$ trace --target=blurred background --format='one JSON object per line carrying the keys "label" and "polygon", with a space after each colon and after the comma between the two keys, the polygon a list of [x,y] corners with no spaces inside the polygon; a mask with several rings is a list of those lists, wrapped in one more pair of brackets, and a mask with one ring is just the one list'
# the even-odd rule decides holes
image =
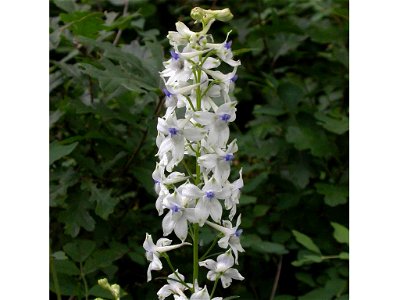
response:
{"label": "blurred background", "polygon": [[[231,139],[237,138],[239,151],[235,158],[232,177],[242,168],[245,185],[238,210],[242,215],[242,244],[246,251],[240,256],[238,269],[246,279],[242,282],[235,282],[226,290],[218,287],[216,296],[240,295],[241,299],[310,300],[348,299],[348,225],[349,221],[348,190],[349,160],[348,103],[348,1],[310,0],[201,1],[133,0],[50,0],[50,299],[113,299],[96,284],[101,277],[120,285],[126,295],[122,299],[157,299],[156,292],[165,283],[161,279],[146,283],[147,266],[142,245],[147,231],[156,239],[162,236],[161,223],[154,206],[156,197],[151,176],[155,166],[157,149],[155,144],[157,117],[163,115],[161,84],[158,73],[163,69],[162,62],[169,57],[168,30],[175,30],[175,22],[179,20],[196,29],[189,16],[191,8],[198,6],[208,9],[230,8],[235,17],[228,23],[215,22],[210,31],[217,42],[222,42],[230,29],[235,57],[241,60],[235,92],[238,102],[236,123],[231,128]],[[183,274],[190,274],[192,266],[190,249],[171,252],[171,259]],[[212,242],[212,231],[202,230],[200,253]],[[161,272],[153,272],[153,277],[166,277],[170,271],[165,267]]]}

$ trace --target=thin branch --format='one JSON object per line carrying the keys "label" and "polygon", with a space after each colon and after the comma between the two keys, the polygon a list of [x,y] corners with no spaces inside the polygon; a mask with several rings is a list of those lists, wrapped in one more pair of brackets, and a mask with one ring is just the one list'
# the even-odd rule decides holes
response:
{"label": "thin branch", "polygon": [[[122,33],[122,29],[119,29],[115,38],[113,42],[113,44],[115,47],[118,43]],[[126,16],[128,11],[129,2],[128,0],[124,0],[124,3],[123,16]]]}
{"label": "thin branch", "polygon": [[282,264],[282,256],[280,256],[279,259],[278,265],[274,282],[270,297],[269,299],[272,300],[274,299],[275,295],[278,285],[281,272]]}

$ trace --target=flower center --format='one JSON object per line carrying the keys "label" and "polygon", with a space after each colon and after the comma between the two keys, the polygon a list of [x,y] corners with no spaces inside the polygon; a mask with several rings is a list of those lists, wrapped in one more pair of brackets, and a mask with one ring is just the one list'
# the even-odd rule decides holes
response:
{"label": "flower center", "polygon": [[227,122],[231,117],[229,114],[222,114],[224,115],[220,115],[220,119],[223,121]]}
{"label": "flower center", "polygon": [[172,96],[172,92],[171,94],[167,89],[163,88],[163,90],[162,88],[163,92],[166,96],[167,97],[171,97]]}
{"label": "flower center", "polygon": [[224,156],[224,160],[228,162],[233,161],[234,157],[234,155],[229,153]]}
{"label": "flower center", "polygon": [[176,128],[169,128],[168,130],[171,135],[172,136],[173,136],[177,135],[178,131]]}
{"label": "flower center", "polygon": [[240,237],[241,233],[242,235],[243,229],[237,229],[234,234],[236,237]]}
{"label": "flower center", "polygon": [[212,191],[207,191],[206,193],[206,197],[211,200],[213,197],[214,199],[215,193]]}
{"label": "flower center", "polygon": [[230,48],[231,50],[232,41],[230,41],[224,44],[225,49],[229,50]]}
{"label": "flower center", "polygon": [[180,207],[178,205],[174,204],[171,208],[171,210],[175,213],[179,211],[180,209]]}
{"label": "flower center", "polygon": [[170,51],[171,56],[174,60],[178,60],[179,58],[179,54],[177,53],[173,50]]}

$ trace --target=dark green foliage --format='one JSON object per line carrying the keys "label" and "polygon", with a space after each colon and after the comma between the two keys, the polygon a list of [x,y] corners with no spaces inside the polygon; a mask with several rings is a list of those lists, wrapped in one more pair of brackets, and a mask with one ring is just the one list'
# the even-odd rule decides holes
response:
{"label": "dark green foliage", "polygon": [[[158,74],[169,49],[165,36],[179,18],[193,27],[188,17],[193,4],[207,8],[230,8],[235,17],[228,24],[216,23],[213,32],[216,41],[224,40],[226,32],[232,27],[233,48],[242,62],[236,87],[236,97],[239,102],[236,125],[232,130],[232,137],[237,138],[239,149],[234,166],[236,172],[243,167],[244,187],[239,210],[242,214],[242,244],[246,251],[240,258],[239,270],[247,280],[232,285],[228,294],[240,295],[242,299],[269,299],[278,267],[281,271],[275,300],[309,300],[348,299],[348,15],[348,1],[274,0],[239,1],[129,1],[127,12],[123,14],[125,0],[99,1],[51,0],[50,5],[50,181],[51,295],[56,297],[55,275],[64,300],[74,295],[78,299],[112,296],[97,285],[97,279],[107,277],[110,282],[119,284],[126,295],[123,299],[154,299],[163,281],[146,282],[146,263],[142,246],[147,231],[161,238],[161,221],[154,208],[156,198],[151,177],[155,164],[157,117],[163,113],[161,86]],[[173,262],[186,262],[178,268],[184,274],[191,271],[191,252],[183,249],[170,255]],[[213,233],[205,231],[201,237],[204,244],[200,249],[200,256],[213,240]],[[166,277],[169,273],[166,268],[153,276]],[[229,295],[220,288],[215,296]]]}

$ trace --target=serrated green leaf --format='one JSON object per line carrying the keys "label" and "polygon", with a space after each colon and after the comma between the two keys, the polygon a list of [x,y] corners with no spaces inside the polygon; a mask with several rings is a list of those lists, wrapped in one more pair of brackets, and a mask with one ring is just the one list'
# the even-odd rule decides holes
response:
{"label": "serrated green leaf", "polygon": [[114,210],[115,206],[119,203],[119,199],[120,198],[111,196],[112,192],[112,190],[99,189],[92,183],[91,182],[90,187],[91,195],[89,199],[90,202],[96,203],[95,213],[102,218],[102,219],[107,220],[109,216]]}
{"label": "serrated green leaf", "polygon": [[84,269],[86,275],[97,270],[108,267],[109,266],[115,261],[121,258],[121,257],[125,254],[120,252],[113,249],[107,249],[103,250],[96,250],[86,261],[84,265]]}
{"label": "serrated green leaf", "polygon": [[63,251],[56,251],[58,252],[54,252],[51,256],[56,260],[67,260],[68,258]]}
{"label": "serrated green leaf", "polygon": [[302,265],[306,264],[315,263],[319,263],[323,261],[323,259],[321,256],[313,255],[304,255],[299,259],[295,261],[292,262],[292,265],[296,267],[302,266]]}
{"label": "serrated green leaf", "polygon": [[301,150],[310,150],[313,155],[319,157],[328,157],[332,155],[333,150],[332,145],[329,141],[324,131],[316,127],[305,125],[304,124],[297,126],[290,126],[287,128],[286,139],[289,143],[293,143],[296,149]]}
{"label": "serrated green leaf", "polygon": [[327,205],[332,206],[336,206],[338,205],[347,203],[348,193],[348,186],[330,184],[322,183],[316,183],[315,186],[317,190],[317,192],[323,195],[324,195],[324,200]]}
{"label": "serrated green leaf", "polygon": [[[102,42],[87,38],[79,37],[78,40],[83,44],[90,47],[95,47],[100,49],[105,52],[103,53],[104,59],[101,61],[102,69],[97,68],[89,64],[80,64],[84,69],[87,74],[99,80],[100,85],[107,91],[112,92],[119,86],[122,86],[129,90],[136,91],[157,91],[159,87],[159,79],[148,66],[154,63],[148,60],[159,59],[159,57],[154,57],[155,53],[154,50],[148,59],[144,59],[136,55],[127,49],[124,50],[115,46],[110,43]],[[115,60],[119,63],[114,65],[109,59]]]}
{"label": "serrated green leaf", "polygon": [[80,194],[77,196],[73,196],[68,205],[68,209],[60,213],[59,217],[59,221],[65,224],[65,233],[71,235],[72,237],[76,237],[82,227],[88,231],[93,231],[95,227],[95,220],[92,218],[87,210],[91,207],[90,203],[87,201],[86,194]]}
{"label": "serrated green leaf", "polygon": [[69,255],[74,261],[79,262],[84,262],[94,250],[96,246],[96,243],[90,240],[77,240],[75,241],[64,245],[63,249],[67,255]]}
{"label": "serrated green leaf", "polygon": [[79,275],[80,274],[80,270],[79,269],[72,261],[68,260],[55,260],[54,262],[54,266],[56,270],[57,274],[75,275]]}
{"label": "serrated green leaf", "polygon": [[340,119],[331,117],[321,112],[316,112],[314,115],[317,120],[321,122],[317,123],[329,131],[340,135],[343,134],[349,130],[349,120],[347,116],[341,116],[341,118]]}
{"label": "serrated green leaf", "polygon": [[311,238],[304,234],[295,230],[291,230],[294,235],[297,241],[298,242],[309,250],[316,253],[321,254],[321,252],[318,246],[313,242]]}
{"label": "serrated green leaf", "polygon": [[349,230],[344,226],[340,224],[333,222],[331,222],[331,226],[332,225],[334,229],[334,233],[333,234],[335,239],[340,243],[344,243],[349,244]]}
{"label": "serrated green leaf", "polygon": [[259,217],[264,216],[267,212],[269,210],[270,206],[262,204],[257,204],[259,205],[255,205],[253,209],[253,216],[255,217]]}
{"label": "serrated green leaf", "polygon": [[55,141],[50,144],[50,156],[49,163],[50,165],[59,159],[65,156],[70,154],[75,149],[78,144],[78,142],[73,143],[68,145],[64,145],[57,141]]}
{"label": "serrated green leaf", "polygon": [[64,21],[74,34],[78,36],[83,36],[93,38],[97,36],[100,30],[105,29],[104,22],[102,18],[104,14],[97,12],[89,12],[77,11],[68,14],[62,13],[60,16],[61,20]]}
{"label": "serrated green leaf", "polygon": [[290,82],[284,82],[279,85],[278,90],[278,94],[284,105],[287,111],[292,112],[296,112],[298,104],[303,100],[304,95],[304,91],[297,85]]}

